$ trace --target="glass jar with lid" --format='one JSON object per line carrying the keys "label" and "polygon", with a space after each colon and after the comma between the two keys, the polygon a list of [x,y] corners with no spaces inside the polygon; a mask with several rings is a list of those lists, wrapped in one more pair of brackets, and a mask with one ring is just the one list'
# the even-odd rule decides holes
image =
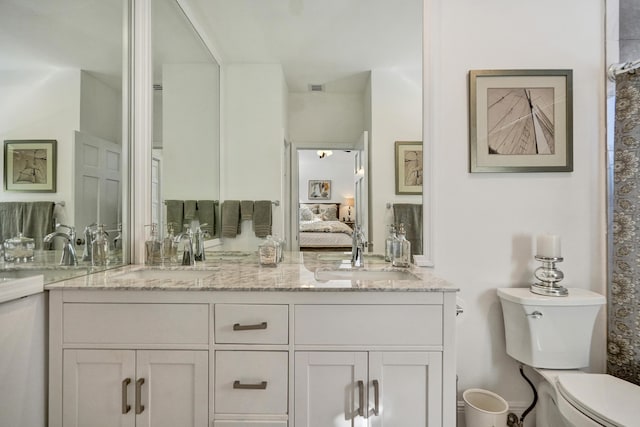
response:
{"label": "glass jar with lid", "polygon": [[11,238],[4,241],[4,256],[5,262],[29,262],[33,261],[34,255],[35,243],[34,238],[24,237],[22,233],[18,233],[16,237]]}

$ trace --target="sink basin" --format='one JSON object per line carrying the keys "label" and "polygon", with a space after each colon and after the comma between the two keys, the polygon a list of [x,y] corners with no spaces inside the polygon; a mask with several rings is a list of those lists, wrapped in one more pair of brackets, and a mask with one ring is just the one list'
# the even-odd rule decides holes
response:
{"label": "sink basin", "polygon": [[316,280],[320,281],[339,280],[365,280],[369,281],[382,280],[420,280],[420,278],[411,272],[402,270],[369,270],[347,269],[340,269],[338,270],[317,270],[314,275]]}
{"label": "sink basin", "polygon": [[113,276],[113,279],[120,280],[174,280],[189,281],[208,278],[214,275],[216,271],[210,270],[188,270],[184,269],[178,270],[148,269],[142,269]]}

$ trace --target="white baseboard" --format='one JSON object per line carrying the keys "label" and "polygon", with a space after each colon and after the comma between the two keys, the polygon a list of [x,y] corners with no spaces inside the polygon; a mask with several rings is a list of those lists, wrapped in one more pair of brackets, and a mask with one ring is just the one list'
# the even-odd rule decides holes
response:
{"label": "white baseboard", "polygon": [[[524,411],[530,406],[531,402],[508,402],[509,406],[509,412],[513,412],[517,415],[519,419]],[[464,401],[457,401],[457,427],[466,427],[465,420]],[[534,410],[528,414],[525,420],[525,427],[535,427],[535,410]]]}

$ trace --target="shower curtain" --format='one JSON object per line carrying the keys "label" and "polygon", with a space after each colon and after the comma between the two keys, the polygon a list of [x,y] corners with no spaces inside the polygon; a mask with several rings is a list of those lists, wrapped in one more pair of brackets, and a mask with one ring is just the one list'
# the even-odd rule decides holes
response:
{"label": "shower curtain", "polygon": [[608,303],[608,348],[607,367],[610,374],[636,384],[640,384],[640,173],[639,169],[640,157],[640,73],[632,73],[619,74],[616,79],[615,127],[614,150],[612,247],[610,253],[611,264],[607,299]]}

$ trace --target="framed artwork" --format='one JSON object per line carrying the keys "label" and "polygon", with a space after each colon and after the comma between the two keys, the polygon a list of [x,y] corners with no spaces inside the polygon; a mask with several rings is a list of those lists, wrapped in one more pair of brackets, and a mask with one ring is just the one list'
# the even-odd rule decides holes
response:
{"label": "framed artwork", "polygon": [[4,140],[4,177],[5,189],[9,191],[30,192],[56,192],[56,184],[57,140]]}
{"label": "framed artwork", "polygon": [[308,200],[329,200],[331,196],[331,180],[309,180],[308,193]]}
{"label": "framed artwork", "polygon": [[423,173],[423,147],[421,141],[395,141],[395,193],[398,195],[422,195]]}
{"label": "framed artwork", "polygon": [[469,172],[573,172],[572,112],[572,70],[470,70],[469,78]]}

